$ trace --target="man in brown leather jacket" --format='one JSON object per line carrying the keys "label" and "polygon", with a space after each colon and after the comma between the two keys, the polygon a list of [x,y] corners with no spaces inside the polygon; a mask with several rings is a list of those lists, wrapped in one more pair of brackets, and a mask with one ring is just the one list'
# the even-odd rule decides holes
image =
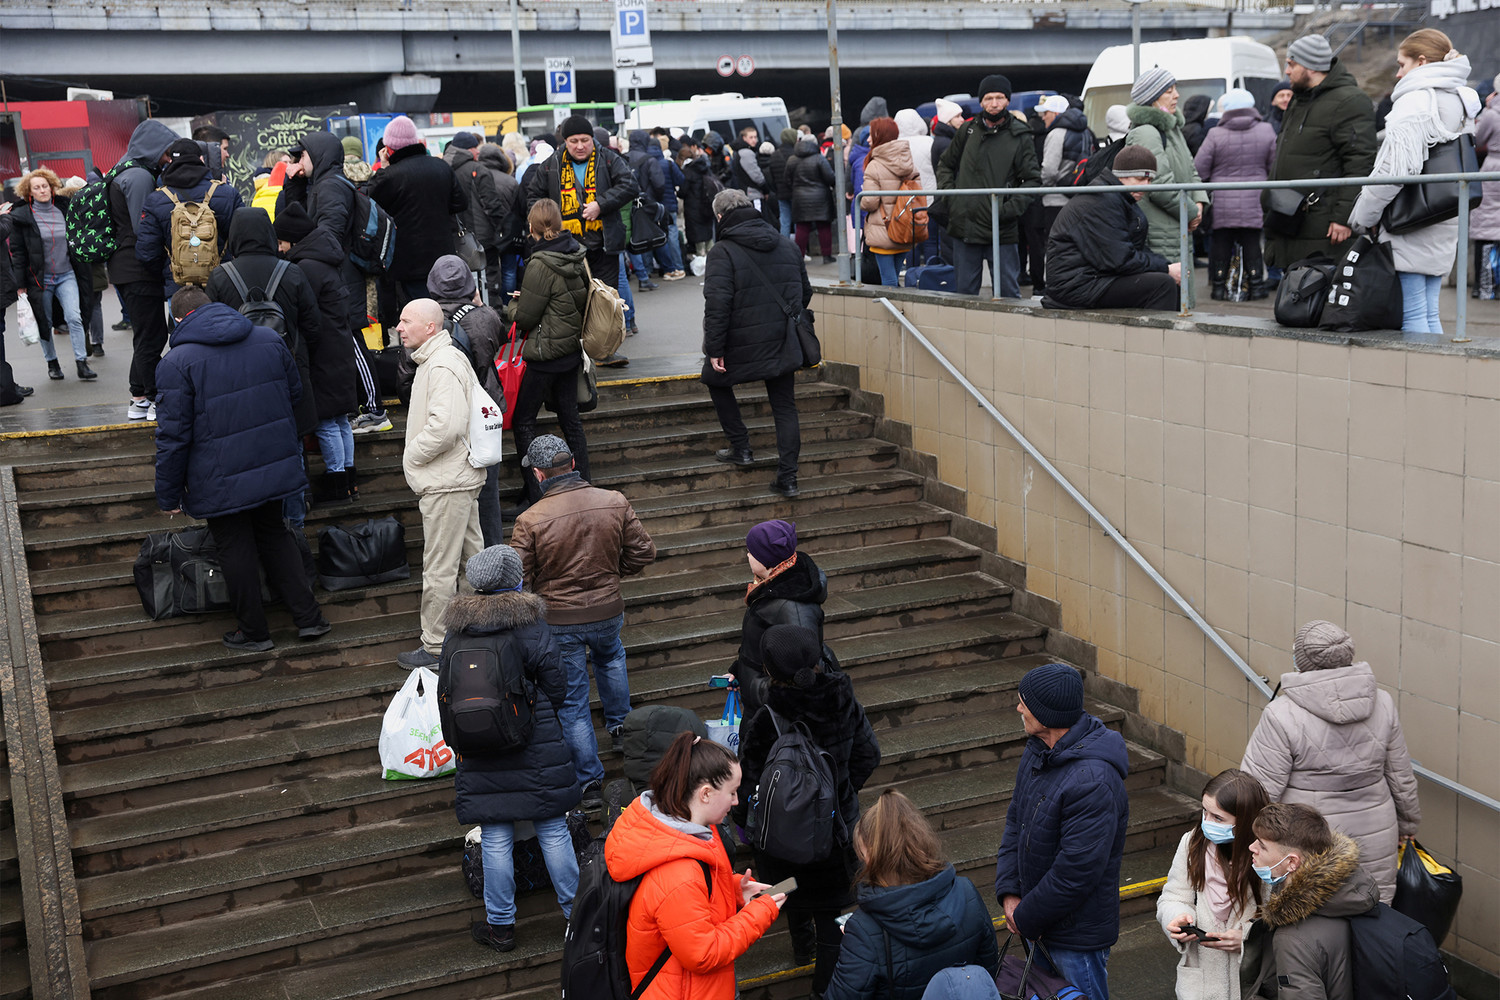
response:
{"label": "man in brown leather jacket", "polygon": [[563,439],[549,433],[532,440],[521,464],[540,484],[542,497],[515,520],[510,544],[520,553],[525,581],[548,604],[547,618],[558,643],[567,677],[567,695],[559,717],[572,752],[585,808],[598,804],[604,774],[589,705],[589,682],[585,656],[592,660],[607,730],[618,744],[624,718],[630,710],[625,651],[621,639],[624,606],[619,579],[638,573],[655,559],[656,547],[623,494],[590,486],[574,468],[573,457]]}

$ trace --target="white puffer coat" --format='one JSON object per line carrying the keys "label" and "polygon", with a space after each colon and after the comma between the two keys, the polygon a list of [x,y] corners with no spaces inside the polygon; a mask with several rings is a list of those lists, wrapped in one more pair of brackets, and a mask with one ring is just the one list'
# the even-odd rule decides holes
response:
{"label": "white puffer coat", "polygon": [[[1188,853],[1193,831],[1188,831],[1181,839],[1166,882],[1158,899],[1157,918],[1165,933],[1171,922],[1183,913],[1192,913],[1194,925],[1215,936],[1231,929],[1247,934],[1259,907],[1252,898],[1248,906],[1233,913],[1227,923],[1217,920],[1207,894],[1193,890],[1188,875]],[[1176,1000],[1239,1000],[1241,993],[1240,971],[1242,951],[1227,952],[1192,942],[1185,944],[1171,941],[1181,954],[1176,971]]]}

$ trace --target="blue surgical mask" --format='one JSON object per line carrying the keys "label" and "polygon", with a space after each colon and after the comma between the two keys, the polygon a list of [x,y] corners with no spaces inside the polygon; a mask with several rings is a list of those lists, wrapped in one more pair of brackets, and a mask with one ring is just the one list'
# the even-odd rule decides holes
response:
{"label": "blue surgical mask", "polygon": [[1258,866],[1253,866],[1253,871],[1266,884],[1272,886],[1278,885],[1287,878],[1290,872],[1274,876],[1273,871],[1290,858],[1290,854],[1274,865],[1266,867]]}
{"label": "blue surgical mask", "polygon": [[1200,823],[1201,831],[1208,840],[1216,844],[1227,844],[1233,842],[1235,834],[1233,823],[1218,823],[1205,818]]}

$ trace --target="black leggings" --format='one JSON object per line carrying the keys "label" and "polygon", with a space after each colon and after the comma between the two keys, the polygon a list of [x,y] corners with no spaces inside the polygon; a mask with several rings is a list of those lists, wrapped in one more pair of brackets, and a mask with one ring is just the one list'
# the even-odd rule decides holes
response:
{"label": "black leggings", "polygon": [[[515,399],[510,403],[514,408],[512,428],[516,444],[516,461],[518,465],[536,434],[536,418],[544,402],[556,413],[562,436],[574,458],[575,468],[585,481],[589,479],[589,462],[586,442],[578,409],[577,394],[578,366],[559,373],[543,372],[528,366]],[[528,504],[540,499],[540,487],[530,469],[521,468]]]}

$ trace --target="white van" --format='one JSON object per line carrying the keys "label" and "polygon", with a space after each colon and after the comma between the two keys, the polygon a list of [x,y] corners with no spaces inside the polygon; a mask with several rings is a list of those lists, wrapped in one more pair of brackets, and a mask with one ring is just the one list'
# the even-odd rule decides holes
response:
{"label": "white van", "polygon": [[779,142],[780,131],[790,126],[785,102],[779,98],[746,98],[738,92],[706,95],[694,95],[690,100],[647,104],[635,109],[624,128],[628,130],[664,127],[700,138],[708,130],[716,131],[727,143],[732,143],[745,126],[755,125],[761,141]]}
{"label": "white van", "polygon": [[[1203,95],[1215,101],[1228,90],[1240,86],[1255,96],[1257,106],[1265,115],[1277,83],[1285,76],[1282,62],[1271,48],[1247,36],[1222,37],[1142,43],[1140,65],[1143,71],[1158,65],[1172,73],[1183,102],[1192,95]],[[1084,109],[1090,128],[1099,136],[1106,136],[1105,116],[1110,105],[1128,105],[1135,77],[1132,46],[1128,44],[1104,48],[1089,72],[1083,93]]]}

